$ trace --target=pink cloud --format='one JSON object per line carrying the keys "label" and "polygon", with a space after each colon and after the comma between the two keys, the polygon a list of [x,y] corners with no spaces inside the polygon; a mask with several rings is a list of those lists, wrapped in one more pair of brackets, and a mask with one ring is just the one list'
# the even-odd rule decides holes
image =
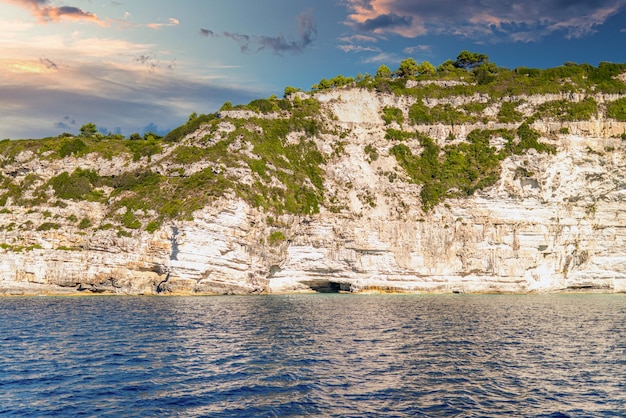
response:
{"label": "pink cloud", "polygon": [[54,22],[58,22],[64,19],[91,21],[98,24],[103,25],[103,23],[97,16],[97,15],[73,6],[54,6],[50,5],[48,0],[4,0],[4,1],[29,10],[32,15],[36,17],[39,22],[43,23]]}
{"label": "pink cloud", "polygon": [[581,37],[594,32],[596,27],[605,23],[607,19],[621,11],[626,5],[626,0],[578,0],[566,2],[558,0],[371,0],[346,0],[349,12],[348,18],[346,23],[360,33],[375,35],[394,34],[409,38],[413,38],[429,34],[448,34],[470,38],[502,38],[514,41],[529,41],[536,40],[555,32],[563,32],[567,38]]}
{"label": "pink cloud", "polygon": [[158,30],[162,28],[162,27],[171,26],[176,26],[180,24],[179,20],[175,18],[169,18],[167,23],[151,23],[146,26],[152,29],[157,30]]}

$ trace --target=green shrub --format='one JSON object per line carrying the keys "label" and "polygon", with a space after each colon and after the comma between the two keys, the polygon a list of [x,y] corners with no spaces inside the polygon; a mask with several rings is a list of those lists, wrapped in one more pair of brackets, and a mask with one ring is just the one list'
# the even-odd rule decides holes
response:
{"label": "green shrub", "polygon": [[523,123],[517,130],[517,134],[519,138],[519,143],[516,145],[512,145],[512,141],[509,142],[509,147],[514,154],[520,154],[525,151],[532,148],[540,152],[547,152],[553,154],[556,152],[556,148],[547,144],[538,142],[540,135],[537,131],[533,130],[527,123]]}
{"label": "green shrub", "polygon": [[284,88],[284,92],[283,97],[286,98],[289,96],[298,92],[302,92],[302,89],[293,87],[294,86],[287,86]]}
{"label": "green shrub", "polygon": [[277,245],[286,240],[286,238],[282,231],[274,231],[269,235],[268,240],[269,244],[273,246]]}
{"label": "green shrub", "polygon": [[99,183],[99,176],[94,171],[77,168],[72,174],[64,172],[53,178],[48,183],[54,190],[57,196],[62,199],[87,200],[98,200],[102,196],[94,192],[93,186]]}
{"label": "green shrub", "polygon": [[[187,135],[197,130],[200,126],[211,123],[217,119],[217,115],[213,114],[206,115],[202,114],[188,121],[186,124],[174,129],[167,134],[163,139],[163,141],[168,142],[178,142],[184,138]],[[232,103],[229,107],[232,108]]]}
{"label": "green shrub", "polygon": [[142,227],[141,223],[136,217],[131,209],[127,209],[127,210],[121,219],[121,222],[123,226],[129,229],[138,229]]}
{"label": "green shrub", "polygon": [[133,161],[137,161],[144,157],[147,157],[149,162],[153,155],[160,153],[162,151],[162,147],[159,142],[159,139],[152,136],[148,136],[148,138],[143,140],[138,140],[128,141],[124,142],[133,155]]}
{"label": "green shrub", "polygon": [[276,100],[266,99],[259,99],[251,101],[248,105],[248,107],[253,110],[263,113],[270,113],[275,112],[280,110]]}
{"label": "green shrub", "polygon": [[598,112],[598,105],[594,98],[589,97],[579,102],[573,102],[565,100],[550,101],[540,105],[535,115],[533,115],[533,120],[540,119],[555,119],[559,121],[577,121],[588,120]]}
{"label": "green shrub", "polygon": [[455,108],[449,104],[441,104],[428,108],[421,100],[412,105],[409,111],[409,116],[413,123],[427,125],[441,123],[451,125],[475,122],[477,118]]}
{"label": "green shrub", "polygon": [[409,108],[409,117],[414,124],[430,124],[434,122],[433,118],[431,117],[430,110],[422,101],[423,100],[419,100]]}
{"label": "green shrub", "polygon": [[21,201],[22,195],[22,187],[14,183],[10,177],[0,178],[0,190],[7,190],[2,194],[0,194],[0,206],[6,205],[10,198],[14,205]]}
{"label": "green shrub", "polygon": [[88,217],[84,217],[80,222],[78,226],[81,229],[86,229],[92,226],[92,222]]}
{"label": "green shrub", "polygon": [[264,160],[260,159],[250,159],[248,162],[250,169],[254,172],[258,174],[263,178],[268,179],[268,177],[266,173],[267,168],[266,163]]}
{"label": "green shrub", "polygon": [[379,155],[376,149],[370,144],[369,144],[365,146],[364,150],[368,157],[370,162],[376,161],[379,157]]}
{"label": "green shrub", "polygon": [[344,77],[343,75],[339,75],[329,80],[323,78],[319,83],[312,86],[312,90],[316,91],[321,90],[331,89],[340,87],[345,86],[354,82],[354,78],[350,77]]}
{"label": "green shrub", "polygon": [[414,137],[414,134],[410,132],[407,132],[390,128],[386,130],[385,139],[387,139],[393,141],[406,141],[411,138]]}
{"label": "green shrub", "polygon": [[386,125],[388,125],[395,121],[399,124],[402,125],[404,118],[402,110],[398,108],[392,107],[383,107],[383,113],[382,117]]}
{"label": "green shrub", "polygon": [[85,143],[79,138],[75,138],[68,141],[64,142],[61,146],[59,150],[59,154],[62,158],[70,155],[74,155],[79,156],[87,147]]}
{"label": "green shrub", "polygon": [[[436,144],[434,140],[426,136],[417,134],[423,149],[421,155],[414,156],[409,147],[403,144],[397,144],[390,149],[390,155],[394,156],[399,164],[414,183],[422,185],[420,193],[423,208],[426,212],[443,201],[446,197],[471,195],[477,190],[481,190],[496,183],[500,177],[500,166],[501,160],[512,153],[520,153],[529,148],[533,148],[540,152],[554,152],[554,148],[538,142],[539,134],[530,128],[526,123],[518,128],[519,143],[513,147],[515,134],[506,130],[473,130],[467,137],[467,142],[454,145],[447,145],[443,149]],[[490,139],[495,136],[501,136],[508,140],[509,147],[499,152],[490,145]]]}
{"label": "green shrub", "polygon": [[151,233],[151,234],[160,229],[161,225],[161,223],[157,221],[152,221],[147,224],[146,229],[147,232]]}
{"label": "green shrub", "polygon": [[44,222],[46,223],[42,223],[37,229],[37,231],[43,231],[56,230],[60,228],[60,225],[56,223],[48,222]]}
{"label": "green shrub", "polygon": [[121,229],[120,228],[117,232],[117,237],[119,238],[128,237],[128,238],[132,237],[132,233],[129,232]]}
{"label": "green shrub", "polygon": [[503,102],[497,116],[498,122],[503,123],[514,123],[522,121],[523,117],[521,113],[516,110],[516,108],[519,103],[513,102]]}
{"label": "green shrub", "polygon": [[139,188],[143,188],[150,186],[158,185],[162,180],[162,176],[148,169],[140,171],[126,172],[113,177],[99,179],[102,183],[115,189],[115,194],[125,190],[133,190]]}
{"label": "green shrub", "polygon": [[205,158],[205,154],[203,149],[193,146],[185,146],[181,145],[176,148],[173,152],[171,157],[173,161],[178,164],[186,165],[201,161]]}
{"label": "green shrub", "polygon": [[618,121],[626,121],[626,98],[620,98],[607,104],[607,117],[614,119]]}

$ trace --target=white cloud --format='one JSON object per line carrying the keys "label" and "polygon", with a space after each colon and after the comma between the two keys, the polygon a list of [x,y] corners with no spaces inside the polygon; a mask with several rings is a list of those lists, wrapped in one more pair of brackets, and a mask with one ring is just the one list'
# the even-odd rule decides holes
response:
{"label": "white cloud", "polygon": [[410,54],[420,53],[429,52],[431,51],[431,46],[429,45],[418,45],[416,46],[408,47],[403,50],[405,53]]}
{"label": "white cloud", "polygon": [[352,44],[343,44],[345,45],[340,45],[337,47],[345,52],[353,52],[357,53],[362,52],[380,52],[380,49],[378,48],[368,46],[364,46]]}
{"label": "white cloud", "polygon": [[149,28],[156,30],[158,30],[164,27],[167,27],[178,26],[180,23],[179,19],[175,18],[169,18],[167,22],[168,23],[150,23],[146,25]]}

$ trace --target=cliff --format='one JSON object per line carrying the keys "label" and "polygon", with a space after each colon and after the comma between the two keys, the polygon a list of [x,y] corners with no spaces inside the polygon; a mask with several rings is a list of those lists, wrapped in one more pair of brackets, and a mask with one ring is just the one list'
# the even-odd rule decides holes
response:
{"label": "cliff", "polygon": [[[493,96],[487,94],[431,96],[377,92],[372,89],[352,87],[291,95],[270,109],[230,109],[186,125],[175,140],[141,139],[62,138],[0,142],[0,294],[118,293],[123,294],[241,294],[325,290],[422,292],[538,292],[580,290],[626,292],[626,144],[626,123],[609,117],[607,107],[626,96],[599,92]],[[589,119],[557,117],[547,111],[546,104],[579,104],[591,99],[597,104]],[[419,112],[433,114],[438,109],[448,112],[439,121],[423,123]],[[517,121],[501,117],[503,109],[513,109]],[[423,85],[407,84],[405,88],[419,92]]]}

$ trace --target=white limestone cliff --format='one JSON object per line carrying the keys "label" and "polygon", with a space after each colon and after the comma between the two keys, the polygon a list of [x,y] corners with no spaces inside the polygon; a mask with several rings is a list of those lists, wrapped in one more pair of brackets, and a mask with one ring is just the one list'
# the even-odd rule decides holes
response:
{"label": "white limestone cliff", "polygon": [[[232,193],[195,212],[192,220],[167,221],[157,232],[137,231],[126,237],[106,229],[80,229],[69,224],[55,230],[36,230],[47,218],[62,221],[72,215],[80,219],[86,213],[98,225],[105,219],[106,205],[92,202],[72,202],[66,207],[50,207],[43,213],[7,203],[0,217],[0,294],[118,293],[123,294],[239,294],[325,290],[409,292],[542,292],[572,290],[626,292],[626,141],[619,136],[626,133],[626,124],[601,117],[586,122],[535,122],[533,128],[542,133],[542,141],[556,146],[556,154],[539,154],[533,150],[503,160],[501,178],[495,185],[466,198],[449,199],[428,212],[422,210],[418,185],[410,182],[390,152],[381,113],[386,105],[406,110],[416,99],[353,89],[316,94],[324,109],[336,117],[330,123],[343,134],[343,152],[326,160],[324,189],[336,204],[322,207],[317,215],[281,215],[270,224],[267,213]],[[24,152],[2,166],[2,174],[20,179],[31,173],[41,181],[77,167],[94,169],[103,176],[147,163],[120,158],[106,160],[94,154],[51,161]],[[458,142],[474,129],[497,129],[498,123],[476,125],[403,127],[419,130],[443,143],[452,131]],[[330,156],[336,134],[322,134],[314,138],[319,150]],[[273,244],[266,239],[278,224],[286,239]],[[152,169],[164,173],[173,168],[153,157]],[[371,144],[380,156],[371,162],[363,148]],[[204,131],[186,139],[195,142],[209,133]],[[534,98],[526,101],[537,105],[553,98]],[[228,117],[249,118],[250,113],[231,113]],[[241,182],[252,174],[241,171]],[[419,150],[419,143],[409,143],[410,148]],[[221,129],[229,131],[227,119]],[[190,173],[201,168],[185,167]],[[165,146],[164,155],[172,150]]]}

